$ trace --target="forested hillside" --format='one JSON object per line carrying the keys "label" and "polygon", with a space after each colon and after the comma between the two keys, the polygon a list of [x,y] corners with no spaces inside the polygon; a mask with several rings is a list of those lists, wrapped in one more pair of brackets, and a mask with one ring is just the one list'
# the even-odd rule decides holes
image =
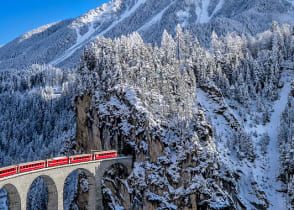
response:
{"label": "forested hillside", "polygon": [[[74,71],[63,70],[50,66],[38,65],[34,65],[19,71],[12,69],[5,71],[0,71],[0,132],[0,165],[2,167],[14,164],[38,160],[59,156],[64,154],[66,155],[74,153],[75,143],[75,125],[73,97],[76,77]],[[44,182],[41,179],[36,181],[32,187],[32,192],[29,198],[29,209],[44,208],[46,200],[46,190]],[[36,188],[37,185],[42,186],[42,188]]]}
{"label": "forested hillside", "polygon": [[[278,131],[287,128],[288,124],[279,127],[280,115],[286,107],[285,113],[289,112],[290,101],[286,106],[285,98],[292,97],[291,86],[293,82],[293,28],[288,25],[280,26],[274,21],[271,29],[253,37],[246,37],[231,33],[224,37],[219,37],[213,32],[211,39],[211,47],[207,49],[201,47],[197,39],[178,25],[175,38],[164,32],[160,47],[145,44],[138,33],[112,40],[101,37],[85,49],[78,75],[79,96],[91,96],[92,102],[88,112],[88,119],[92,122],[86,126],[95,134],[85,139],[77,139],[77,147],[83,148],[87,141],[96,142],[104,149],[117,148],[123,152],[128,151],[136,157],[134,172],[125,180],[107,178],[104,183],[105,187],[104,193],[106,203],[111,210],[120,207],[160,209],[175,209],[185,206],[192,209],[196,204],[201,209],[219,209],[223,208],[236,209],[247,208],[268,209],[285,209],[290,206],[291,187],[287,188],[288,180],[281,179],[282,169],[279,164]],[[283,140],[280,147],[286,146],[285,153],[289,153],[288,147]],[[282,120],[287,122],[287,114],[283,114]],[[291,144],[288,133],[287,141]],[[290,173],[286,171],[287,178]],[[82,97],[79,104],[83,103]]]}
{"label": "forested hillside", "polygon": [[[0,49],[0,166],[70,154],[88,152],[92,149],[118,149],[121,155],[132,155],[134,159],[134,171],[128,176],[122,173],[122,168],[112,168],[106,173],[103,182],[103,202],[106,209],[179,209],[183,207],[190,209],[280,209],[294,208],[293,154],[294,144],[293,132],[294,62],[294,26],[271,21],[276,19],[280,22],[291,22],[293,14],[293,1],[275,1],[230,1],[190,1],[116,0],[76,18],[48,25],[27,33]],[[77,172],[67,180],[65,194],[65,209],[77,209],[82,180],[86,183],[83,173]],[[41,179],[32,185],[28,203],[29,209],[44,209],[46,205],[46,187]],[[86,120],[82,122],[79,115],[83,110]]]}

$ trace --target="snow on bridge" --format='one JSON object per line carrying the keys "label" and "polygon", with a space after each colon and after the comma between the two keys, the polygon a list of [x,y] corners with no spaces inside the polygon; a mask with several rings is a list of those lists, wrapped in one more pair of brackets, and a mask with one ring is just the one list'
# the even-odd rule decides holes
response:
{"label": "snow on bridge", "polygon": [[130,173],[132,169],[132,157],[119,157],[117,158],[113,158],[70,164],[47,168],[40,169],[14,175],[0,179],[0,189],[5,188],[7,192],[9,201],[9,210],[21,210],[26,209],[27,199],[28,193],[33,182],[40,177],[44,180],[47,186],[48,194],[48,199],[47,210],[63,210],[63,198],[64,184],[68,176],[75,170],[80,169],[84,171],[88,179],[89,194],[88,207],[89,210],[99,209],[103,209],[102,201],[101,180],[106,170],[108,170],[113,164],[120,164],[124,166],[128,173]]}

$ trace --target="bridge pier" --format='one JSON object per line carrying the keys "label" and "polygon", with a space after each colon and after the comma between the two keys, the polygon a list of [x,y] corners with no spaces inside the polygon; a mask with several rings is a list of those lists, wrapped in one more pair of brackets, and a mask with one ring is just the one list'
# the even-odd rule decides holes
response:
{"label": "bridge pier", "polygon": [[9,201],[8,205],[9,209],[14,210],[21,210],[21,201],[20,196],[18,192],[16,187],[10,184],[8,184],[3,187],[5,188],[8,195],[8,199]]}
{"label": "bridge pier", "polygon": [[58,208],[58,203],[59,205],[58,198],[58,193],[57,188],[53,180],[51,179],[47,179],[49,180],[45,180],[47,186],[48,196],[48,205],[47,209],[50,210],[57,210]]}
{"label": "bridge pier", "polygon": [[95,210],[96,208],[96,182],[94,176],[95,175],[89,174],[89,176],[86,172],[87,176],[88,182],[88,191],[89,189],[88,194],[89,195],[88,202],[88,209],[91,210]]}
{"label": "bridge pier", "polygon": [[96,175],[96,184],[97,182],[96,191],[97,192],[96,199],[96,205],[95,209],[103,210],[103,205],[102,190],[101,181],[101,177]]}
{"label": "bridge pier", "polygon": [[64,190],[64,186],[62,185],[57,185],[58,195],[58,197],[55,202],[57,206],[55,209],[62,210],[64,209],[63,194]]}

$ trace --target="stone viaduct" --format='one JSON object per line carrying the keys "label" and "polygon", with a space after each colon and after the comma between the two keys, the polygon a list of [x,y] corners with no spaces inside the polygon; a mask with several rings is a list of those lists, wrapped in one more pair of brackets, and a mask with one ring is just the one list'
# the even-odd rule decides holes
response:
{"label": "stone viaduct", "polygon": [[106,170],[115,164],[120,164],[124,166],[129,174],[132,169],[132,157],[119,157],[110,159],[96,160],[53,167],[41,169],[14,175],[0,179],[0,189],[5,188],[8,194],[9,204],[9,210],[23,210],[27,209],[27,197],[32,183],[39,177],[43,178],[47,186],[48,194],[48,210],[63,210],[63,198],[64,184],[68,176],[75,170],[80,169],[84,171],[88,179],[89,194],[88,207],[89,210],[98,210],[103,209],[101,186],[101,180]]}

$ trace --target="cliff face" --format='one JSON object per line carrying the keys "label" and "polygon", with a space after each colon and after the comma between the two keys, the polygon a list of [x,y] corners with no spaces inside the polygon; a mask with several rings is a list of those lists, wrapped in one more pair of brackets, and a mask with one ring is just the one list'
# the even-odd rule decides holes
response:
{"label": "cliff face", "polygon": [[[290,167],[288,149],[292,144],[292,99],[287,103],[288,96],[292,94],[293,71],[283,68],[282,64],[286,58],[289,65],[293,65],[293,30],[285,24],[281,29],[277,23],[273,23],[271,31],[267,31],[250,40],[232,33],[220,39],[214,33],[211,40],[212,46],[209,51],[201,47],[197,39],[193,39],[188,31],[183,32],[179,25],[177,29],[176,41],[168,33],[164,32],[161,47],[145,44],[138,33],[115,40],[101,38],[93,42],[84,52],[77,77],[79,81],[77,101],[78,134],[77,145],[80,151],[89,151],[93,149],[117,149],[121,155],[132,155],[134,159],[134,170],[129,176],[122,173],[123,167],[117,166],[106,174],[103,183],[104,204],[106,209],[130,208],[135,209],[208,209],[269,209],[286,208],[292,204],[285,197],[286,191],[292,197],[292,185],[286,186],[291,178],[286,168]],[[277,127],[281,120],[283,127]]]}
{"label": "cliff face", "polygon": [[[161,71],[154,71],[156,63],[140,61],[142,59],[152,59],[153,48],[146,46],[137,34],[129,38],[123,38],[119,45],[123,50],[125,45],[130,43],[128,39],[137,39],[133,46],[133,52],[127,50],[120,53],[121,59],[131,59],[129,67],[125,66],[114,68],[108,66],[114,59],[110,49],[113,45],[109,39],[101,39],[95,43],[96,47],[85,51],[82,63],[79,72],[80,95],[76,99],[78,124],[77,129],[77,149],[83,151],[89,151],[93,149],[117,149],[121,155],[134,155],[134,171],[127,177],[120,177],[120,173],[114,172],[121,169],[111,169],[109,173],[105,175],[103,192],[106,209],[116,209],[120,206],[133,209],[175,209],[180,207],[186,209],[199,209],[226,207],[237,208],[241,203],[235,193],[237,176],[234,172],[223,167],[224,163],[219,159],[215,144],[212,140],[213,136],[213,129],[206,120],[205,114],[201,107],[196,106],[196,81],[193,70],[183,61],[178,62],[170,52],[162,50],[162,54],[167,57]],[[99,49],[108,48],[106,57],[99,59]],[[140,59],[133,59],[134,55],[139,56]],[[145,51],[146,55],[139,55]]]}
{"label": "cliff face", "polygon": [[[118,149],[123,154],[134,156],[135,164],[134,171],[127,179],[121,180],[127,176],[120,177],[119,169],[112,169],[105,175],[104,186],[104,200],[106,207],[115,208],[112,203],[116,203],[126,208],[151,209],[185,207],[185,209],[197,209],[197,204],[203,200],[210,199],[212,195],[216,196],[229,206],[231,201],[226,199],[227,196],[213,186],[222,186],[229,191],[234,191],[234,184],[229,181],[220,178],[220,167],[214,149],[215,145],[211,142],[212,136],[212,128],[205,120],[204,112],[200,110],[195,112],[193,117],[190,122],[189,127],[185,129],[181,123],[185,124],[187,122],[180,122],[168,128],[159,125],[147,118],[146,113],[142,112],[132,105],[130,99],[126,97],[127,93],[121,90],[118,92],[107,94],[103,103],[106,107],[101,106],[95,111],[87,111],[87,117],[88,123],[77,126],[77,133],[83,133],[85,130],[88,133],[98,133],[101,135],[82,135],[90,139],[78,139],[77,144],[78,148],[86,148],[85,151],[92,149]],[[77,109],[84,109],[88,101],[86,100],[80,100],[77,104]],[[204,179],[211,179],[210,186],[203,186]],[[78,117],[80,120],[85,113],[78,112]],[[110,97],[112,102],[105,99]],[[93,142],[93,144],[87,143],[85,146],[85,142]],[[211,187],[210,192],[205,191]],[[233,174],[228,176],[233,179]],[[123,110],[119,110],[118,105],[121,109],[124,106]],[[89,105],[88,110],[92,110]],[[123,122],[128,125],[122,125]],[[115,104],[111,103],[116,100]]]}

